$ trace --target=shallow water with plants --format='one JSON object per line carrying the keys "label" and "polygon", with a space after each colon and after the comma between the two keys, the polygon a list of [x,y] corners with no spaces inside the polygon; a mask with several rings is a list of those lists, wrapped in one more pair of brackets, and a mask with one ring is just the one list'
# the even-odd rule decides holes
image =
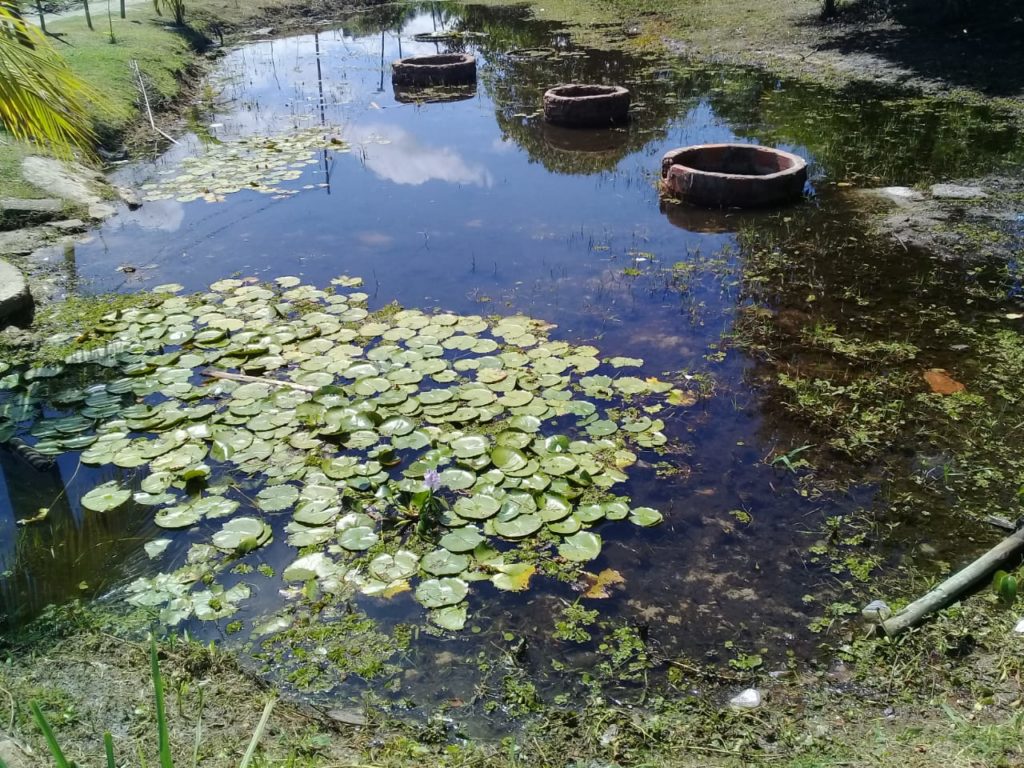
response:
{"label": "shallow water with plants", "polygon": [[[496,724],[600,687],[645,692],[651,679],[711,661],[737,677],[813,657],[824,630],[851,612],[870,578],[914,565],[934,575],[991,539],[979,518],[1015,505],[1024,469],[1010,449],[1021,399],[1015,386],[1024,359],[1016,265],[975,259],[944,262],[871,233],[852,186],[923,183],[1019,168],[1024,141],[1012,120],[983,107],[859,88],[840,94],[740,69],[701,66],[647,52],[611,28],[602,47],[581,46],[574,27],[533,20],[525,7],[387,6],[340,28],[246,45],[225,55],[192,117],[195,131],[157,160],[118,171],[118,182],[138,188],[144,203],[113,218],[64,262],[68,280],[86,291],[147,295],[53,340],[45,365],[0,365],[2,609],[7,625],[18,625],[51,601],[104,595],[202,639],[227,639],[277,682],[326,701],[380,699],[398,711],[466,707]],[[748,214],[699,211],[658,198],[660,157],[674,146],[729,140],[761,142],[800,153],[813,168],[807,201],[791,209]],[[616,82],[634,90],[632,122],[613,130],[575,131],[547,126],[539,114],[544,88],[569,81]],[[479,58],[475,88],[395,91],[388,63],[401,55],[469,50]],[[937,394],[937,370],[963,391]]]}

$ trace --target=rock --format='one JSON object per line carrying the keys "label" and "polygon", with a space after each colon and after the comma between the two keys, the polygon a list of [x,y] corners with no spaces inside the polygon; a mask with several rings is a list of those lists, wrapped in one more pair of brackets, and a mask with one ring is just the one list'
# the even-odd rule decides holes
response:
{"label": "rock", "polygon": [[881,188],[864,190],[865,193],[896,203],[898,205],[907,205],[924,200],[924,195],[920,192],[908,187],[895,186]]}
{"label": "rock", "polygon": [[57,199],[36,199],[0,198],[0,228],[10,229],[48,222],[63,217],[64,201]]}
{"label": "rock", "polygon": [[1016,624],[1013,631],[1018,634],[1024,634],[1024,618],[1022,618]]}
{"label": "rock", "polygon": [[15,326],[9,326],[0,331],[0,340],[5,346],[13,348],[30,348],[38,346],[42,340],[40,335],[29,330],[19,328]]}
{"label": "rock", "polygon": [[931,187],[931,194],[935,199],[954,200],[973,200],[986,198],[987,194],[979,187],[955,185],[953,184],[936,184]]}
{"label": "rock", "polygon": [[737,709],[755,709],[761,706],[762,700],[760,692],[756,689],[751,688],[743,691],[728,701],[730,706]]}
{"label": "rock", "polygon": [[333,721],[341,724],[355,726],[363,726],[367,724],[367,719],[363,713],[352,709],[335,708],[328,711],[327,716]]}
{"label": "rock", "polygon": [[49,225],[62,233],[73,233],[82,231],[88,228],[88,225],[83,221],[79,219],[69,219],[61,221],[53,222]]}
{"label": "rock", "polygon": [[866,620],[873,623],[880,623],[886,620],[892,616],[892,611],[884,601],[876,599],[872,601],[862,609],[862,617]]}
{"label": "rock", "polygon": [[144,201],[139,192],[131,188],[118,186],[116,190],[122,201],[129,206],[130,210],[135,210],[142,206]]}
{"label": "rock", "polygon": [[106,202],[91,203],[88,207],[88,214],[91,219],[98,220],[103,220],[112,216],[116,213],[116,208],[113,204]]}
{"label": "rock", "polygon": [[25,229],[20,229],[7,232],[0,232],[0,256],[7,255],[21,256],[29,254],[45,245],[52,239],[53,231],[45,226]]}
{"label": "rock", "polygon": [[65,163],[56,159],[36,156],[24,158],[22,165],[22,174],[26,181],[54,196],[84,206],[95,204],[103,201],[102,191],[106,185],[101,174],[77,163]]}
{"label": "rock", "polygon": [[33,306],[33,299],[21,271],[6,261],[0,259],[0,323],[4,322],[13,316],[22,315],[30,312]]}
{"label": "rock", "polygon": [[14,741],[10,739],[0,740],[0,764],[6,765],[9,768],[33,768],[38,764],[31,758],[31,754]]}

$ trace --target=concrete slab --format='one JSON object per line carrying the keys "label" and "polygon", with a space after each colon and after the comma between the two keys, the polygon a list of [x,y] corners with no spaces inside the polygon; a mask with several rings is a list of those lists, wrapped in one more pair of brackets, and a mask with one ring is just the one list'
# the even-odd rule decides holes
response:
{"label": "concrete slab", "polygon": [[56,199],[28,199],[0,197],[0,229],[12,229],[25,226],[49,222],[64,217],[64,204],[62,200]]}

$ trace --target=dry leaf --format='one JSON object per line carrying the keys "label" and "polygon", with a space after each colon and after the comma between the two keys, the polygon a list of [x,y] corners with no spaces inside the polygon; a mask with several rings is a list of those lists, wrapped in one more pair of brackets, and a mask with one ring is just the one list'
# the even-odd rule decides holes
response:
{"label": "dry leaf", "polygon": [[691,406],[697,402],[697,397],[693,392],[679,389],[672,389],[667,396],[667,401],[670,405],[686,407]]}
{"label": "dry leaf", "polygon": [[402,580],[390,584],[381,594],[382,598],[389,599],[398,594],[409,591],[411,588],[407,580]]}
{"label": "dry leaf", "polygon": [[923,376],[933,393],[948,395],[963,391],[967,388],[960,382],[955,380],[944,369],[931,369],[924,372]]}
{"label": "dry leaf", "polygon": [[605,599],[611,597],[610,587],[625,584],[625,580],[621,573],[613,569],[605,569],[598,574],[584,573],[584,577],[590,585],[583,597],[591,599]]}

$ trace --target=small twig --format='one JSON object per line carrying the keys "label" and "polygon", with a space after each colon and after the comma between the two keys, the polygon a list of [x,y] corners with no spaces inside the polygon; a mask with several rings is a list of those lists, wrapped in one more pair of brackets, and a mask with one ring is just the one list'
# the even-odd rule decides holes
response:
{"label": "small twig", "polygon": [[130,65],[137,79],[139,88],[143,98],[149,122],[153,130],[174,144],[178,144],[177,140],[156,126],[151,108],[145,83],[140,69],[137,60],[131,59]]}
{"label": "small twig", "polygon": [[254,383],[263,383],[273,386],[286,387],[309,393],[316,393],[319,388],[308,385],[304,385],[293,382],[269,378],[258,377],[242,374],[238,374],[210,369],[206,369],[203,373],[203,375],[213,378],[223,379]]}

